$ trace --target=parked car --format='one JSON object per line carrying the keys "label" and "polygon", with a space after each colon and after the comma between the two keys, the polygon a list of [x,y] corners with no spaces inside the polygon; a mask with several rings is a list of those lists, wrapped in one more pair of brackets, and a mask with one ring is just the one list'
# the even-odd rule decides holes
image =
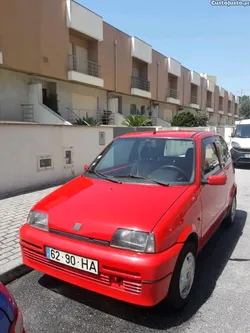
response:
{"label": "parked car", "polygon": [[19,309],[15,300],[6,287],[0,282],[0,332],[3,333],[25,333],[25,330],[23,326],[23,319],[21,310]]}
{"label": "parked car", "polygon": [[165,299],[174,308],[182,308],[189,299],[194,280],[197,255],[222,221],[231,226],[235,221],[237,187],[235,183],[235,173],[227,144],[221,136],[216,133],[189,131],[154,131],[129,134],[114,139],[85,170],[83,174],[54,191],[35,205],[30,212],[26,223],[21,227],[20,234],[23,262],[30,267],[73,284],[113,298],[144,306],[153,306]]}
{"label": "parked car", "polygon": [[250,119],[245,119],[247,120],[238,121],[234,130],[231,136],[230,149],[231,155],[235,166],[245,165],[249,165],[250,163]]}

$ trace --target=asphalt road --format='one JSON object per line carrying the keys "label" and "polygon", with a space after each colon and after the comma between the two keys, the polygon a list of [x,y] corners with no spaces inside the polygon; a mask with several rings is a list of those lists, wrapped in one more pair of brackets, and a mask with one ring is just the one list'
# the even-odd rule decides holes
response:
{"label": "asphalt road", "polygon": [[23,312],[27,333],[50,333],[54,332],[79,333],[122,333],[137,332],[141,333],[156,332],[181,333],[250,333],[250,327],[250,196],[250,170],[236,170],[238,188],[239,186],[238,199],[237,224],[231,229],[220,228],[200,254],[198,261],[196,280],[191,302],[181,313],[170,313],[161,305],[152,309],[142,308],[127,304],[95,294],[67,284],[34,271],[8,285]]}

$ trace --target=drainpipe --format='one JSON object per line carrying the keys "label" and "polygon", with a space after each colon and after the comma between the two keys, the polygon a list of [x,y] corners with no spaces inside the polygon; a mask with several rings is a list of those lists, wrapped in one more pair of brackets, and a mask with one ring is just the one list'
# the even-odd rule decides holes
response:
{"label": "drainpipe", "polygon": [[160,63],[158,61],[157,63],[157,101],[159,101],[159,67]]}
{"label": "drainpipe", "polygon": [[117,40],[114,41],[115,51],[115,92],[117,92]]}

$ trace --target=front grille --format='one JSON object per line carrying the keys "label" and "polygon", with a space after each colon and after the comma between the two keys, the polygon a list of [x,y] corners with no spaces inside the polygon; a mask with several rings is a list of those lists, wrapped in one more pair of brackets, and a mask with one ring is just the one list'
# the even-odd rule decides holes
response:
{"label": "front grille", "polygon": [[48,259],[43,255],[24,247],[23,248],[23,252],[26,257],[32,260],[61,271],[71,275],[74,276],[78,277],[85,280],[92,281],[105,285],[109,286],[111,283],[110,276],[105,274],[100,274],[97,276],[77,269],[52,261]]}
{"label": "front grille", "polygon": [[[85,272],[50,260],[46,258],[44,254],[41,254],[23,246],[22,245],[23,254],[29,259],[47,266],[59,270],[57,271],[63,272],[72,276],[80,278],[84,280],[91,281],[116,289],[122,290],[129,293],[136,294],[140,294],[142,290],[142,285],[141,281],[137,281],[130,279],[124,278],[120,276],[116,276],[114,275],[101,273],[97,276],[90,273]],[[117,273],[119,272],[117,269]]]}

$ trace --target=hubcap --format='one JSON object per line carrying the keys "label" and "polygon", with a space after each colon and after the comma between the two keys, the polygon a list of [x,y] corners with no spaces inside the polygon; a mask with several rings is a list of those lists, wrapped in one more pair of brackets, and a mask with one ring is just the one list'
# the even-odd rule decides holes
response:
{"label": "hubcap", "polygon": [[181,298],[183,299],[187,298],[187,297],[189,294],[193,284],[195,272],[195,258],[193,254],[194,253],[189,252],[185,258],[181,269],[179,284],[179,289]]}
{"label": "hubcap", "polygon": [[232,202],[231,209],[231,220],[234,221],[236,213],[236,198],[234,197]]}

